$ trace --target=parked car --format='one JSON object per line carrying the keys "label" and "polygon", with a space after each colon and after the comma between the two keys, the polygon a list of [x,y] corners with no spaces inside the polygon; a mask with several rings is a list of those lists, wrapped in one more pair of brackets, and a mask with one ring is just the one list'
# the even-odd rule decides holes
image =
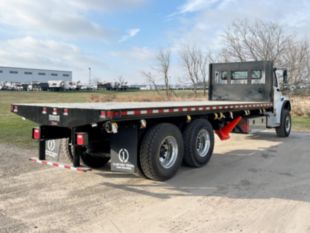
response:
{"label": "parked car", "polygon": [[48,91],[49,87],[49,84],[47,83],[39,83],[40,90],[43,91]]}
{"label": "parked car", "polygon": [[48,81],[48,86],[49,90],[54,91],[60,91],[64,90],[64,81],[58,80],[51,80],[53,81]]}
{"label": "parked car", "polygon": [[64,90],[67,91],[72,91],[77,90],[77,83],[72,81],[65,81],[64,84]]}

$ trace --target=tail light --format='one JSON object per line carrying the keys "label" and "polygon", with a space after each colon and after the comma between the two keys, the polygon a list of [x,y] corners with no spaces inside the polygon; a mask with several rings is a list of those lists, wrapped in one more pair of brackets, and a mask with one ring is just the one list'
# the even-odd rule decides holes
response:
{"label": "tail light", "polygon": [[87,133],[77,133],[76,136],[76,144],[79,146],[86,146],[88,143],[88,137]]}
{"label": "tail light", "polygon": [[11,112],[17,113],[18,111],[18,106],[11,105]]}
{"label": "tail light", "polygon": [[41,136],[40,133],[40,129],[38,128],[33,128],[32,133],[32,138],[36,140],[39,140]]}

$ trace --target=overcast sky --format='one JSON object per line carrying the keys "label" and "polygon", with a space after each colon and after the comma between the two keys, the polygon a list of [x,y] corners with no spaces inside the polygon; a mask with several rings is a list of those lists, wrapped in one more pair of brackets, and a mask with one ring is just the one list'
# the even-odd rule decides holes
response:
{"label": "overcast sky", "polygon": [[[154,57],[159,48],[170,48],[174,54],[185,44],[200,46],[206,50],[210,49],[215,50],[221,48],[221,35],[223,31],[233,20],[240,19],[274,21],[282,25],[290,32],[297,36],[310,38],[310,0],[260,0],[256,1],[250,0],[115,0],[51,0],[47,1],[37,0],[0,0],[0,66],[11,66],[68,70],[72,70],[75,80],[88,81],[88,67],[92,67],[92,74],[95,79],[110,81],[115,80],[120,74],[130,83],[143,83],[144,79],[141,75],[141,70],[149,70],[149,67],[154,66]],[[172,74],[176,80],[182,75],[182,71],[178,65],[178,61],[174,59],[174,67]]]}

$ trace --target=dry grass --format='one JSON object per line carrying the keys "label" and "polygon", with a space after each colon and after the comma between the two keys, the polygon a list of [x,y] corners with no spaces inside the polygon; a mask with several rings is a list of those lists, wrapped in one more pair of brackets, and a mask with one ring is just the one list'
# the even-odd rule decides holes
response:
{"label": "dry grass", "polygon": [[295,116],[299,116],[310,117],[310,96],[290,96],[290,98],[292,106],[292,114]]}

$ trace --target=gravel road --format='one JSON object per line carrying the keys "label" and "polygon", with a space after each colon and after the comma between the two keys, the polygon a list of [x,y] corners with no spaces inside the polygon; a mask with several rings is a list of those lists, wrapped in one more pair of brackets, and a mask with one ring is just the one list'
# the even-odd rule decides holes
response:
{"label": "gravel road", "polygon": [[36,155],[36,151],[0,144],[0,232],[90,232],[162,232],[202,232],[310,232],[310,133],[293,133],[290,138],[284,139],[276,138],[273,132],[262,132],[252,135],[233,135],[232,140],[224,142],[216,141],[215,153],[207,167],[196,169],[182,168],[175,178],[163,183],[151,181],[140,177],[109,172],[107,168],[84,173],[43,166],[28,161],[29,157]]}

